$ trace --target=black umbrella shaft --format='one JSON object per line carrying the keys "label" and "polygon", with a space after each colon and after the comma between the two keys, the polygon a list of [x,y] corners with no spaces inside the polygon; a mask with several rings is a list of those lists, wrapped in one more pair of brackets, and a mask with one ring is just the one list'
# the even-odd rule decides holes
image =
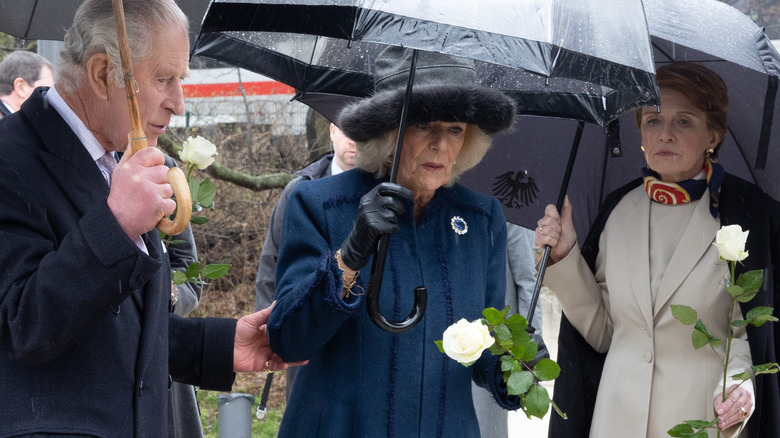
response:
{"label": "black umbrella shaft", "polygon": [[[399,333],[407,331],[414,327],[421,319],[424,314],[427,303],[427,292],[425,287],[420,286],[415,289],[415,306],[405,320],[397,323],[388,321],[381,312],[379,305],[379,298],[389,242],[389,235],[383,235],[379,241],[372,265],[368,288],[367,301],[367,310],[370,317],[377,326],[386,331],[394,333]],[[396,182],[406,125],[408,107],[411,101],[418,51],[414,49],[410,67],[410,72],[400,118],[398,135],[393,163],[390,176],[390,183]]]}
{"label": "black umbrella shaft", "polygon": [[400,158],[402,150],[408,112],[408,108],[411,101],[413,85],[414,83],[416,68],[416,64],[418,56],[418,51],[414,49],[410,65],[410,71],[406,89],[404,102],[402,108],[399,124],[399,130],[396,144],[396,148],[393,163],[391,170],[390,180],[391,184],[396,182]]}
{"label": "black umbrella shaft", "polygon": [[[584,121],[580,121],[578,125],[561,187],[556,205],[557,210],[560,212],[562,208],[568,188],[581,139],[584,128]],[[546,245],[542,257],[540,261],[539,270],[528,312],[527,320],[530,328],[532,323],[535,311],[536,304],[538,300],[551,249],[550,245]]]}

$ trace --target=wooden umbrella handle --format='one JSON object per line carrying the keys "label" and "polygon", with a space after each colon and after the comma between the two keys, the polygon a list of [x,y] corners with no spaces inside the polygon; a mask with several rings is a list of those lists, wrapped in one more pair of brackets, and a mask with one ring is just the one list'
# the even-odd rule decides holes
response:
{"label": "wooden umbrella handle", "polygon": [[[139,107],[136,95],[138,91],[138,86],[134,78],[130,48],[127,35],[125,18],[122,0],[112,0],[113,8],[125,87],[128,101],[131,124],[130,142],[133,153],[149,146],[142,127]],[[157,224],[157,228],[164,233],[171,236],[179,234],[186,228],[190,221],[192,213],[192,201],[188,181],[182,170],[178,168],[171,168],[168,172],[168,178],[176,198],[177,206],[176,215],[173,221],[164,216]]]}

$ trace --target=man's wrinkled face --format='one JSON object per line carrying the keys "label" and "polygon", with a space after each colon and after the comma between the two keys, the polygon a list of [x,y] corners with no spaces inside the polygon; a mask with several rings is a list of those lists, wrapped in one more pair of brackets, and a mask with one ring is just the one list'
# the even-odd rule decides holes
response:
{"label": "man's wrinkled face", "polygon": [[[184,113],[182,79],[188,75],[189,53],[189,41],[187,33],[182,29],[164,29],[153,37],[152,54],[146,59],[134,63],[134,78],[138,85],[137,98],[140,112],[141,126],[146,136],[149,146],[156,146],[158,137],[165,133],[172,115],[180,115]],[[115,150],[121,150],[127,142],[127,136],[131,128],[126,92],[125,88],[113,88],[109,101],[110,110],[113,120],[110,126],[110,140]]]}

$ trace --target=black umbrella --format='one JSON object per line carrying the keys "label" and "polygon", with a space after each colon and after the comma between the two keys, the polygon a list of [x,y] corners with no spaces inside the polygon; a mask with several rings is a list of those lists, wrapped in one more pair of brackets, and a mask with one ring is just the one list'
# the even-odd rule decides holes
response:
{"label": "black umbrella", "polygon": [[[780,126],[780,110],[776,96],[780,71],[780,56],[763,31],[741,12],[723,3],[712,0],[644,0],[656,67],[674,61],[689,61],[703,64],[723,77],[729,89],[730,106],[727,137],[720,152],[720,161],[728,171],[756,183],[776,199],[780,199],[780,181],[775,170],[780,166],[780,152],[772,151],[770,146],[778,141],[772,126]],[[568,152],[577,127],[577,121],[520,116],[513,132],[497,136],[489,153],[480,164],[462,177],[460,182],[477,190],[497,196],[502,201],[507,220],[533,230],[547,204],[554,203],[559,196]],[[627,113],[605,128],[591,124],[585,125],[582,140],[568,193],[575,208],[575,224],[579,236],[584,238],[604,197],[612,191],[640,175],[639,169],[646,164],[639,148],[641,141],[632,113]]]}
{"label": "black umbrella", "polygon": [[[605,196],[619,187],[640,176],[640,169],[646,164],[640,148],[641,139],[632,113],[627,113],[604,128],[591,124],[583,125],[571,120],[520,116],[513,132],[497,136],[491,149],[481,163],[462,177],[461,183],[477,190],[497,196],[502,202],[507,220],[533,230],[548,204],[562,205],[563,194],[567,192],[574,207],[574,222],[581,244],[589,229]],[[776,199],[780,199],[780,181],[776,170],[780,164],[780,151],[772,151],[769,146],[777,142],[777,133],[771,129],[780,123],[780,108],[776,96],[780,71],[780,56],[762,30],[746,16],[732,7],[714,0],[643,0],[657,66],[676,61],[689,61],[703,64],[723,77],[729,89],[730,109],[728,119],[728,133],[718,158],[727,171],[757,184]],[[573,161],[569,154],[571,139],[577,135],[578,129],[582,129],[580,146],[573,169],[567,170]],[[546,263],[542,263],[532,304],[536,303]],[[567,175],[571,175],[571,184],[561,186]],[[534,304],[528,319],[533,318]]]}
{"label": "black umbrella", "polygon": [[[576,2],[508,1],[476,2],[472,0],[430,0],[425,2],[349,0],[215,1],[209,7],[193,53],[227,62],[259,73],[293,86],[298,92],[296,98],[313,107],[331,119],[347,100],[363,97],[372,92],[374,60],[379,52],[390,44],[474,59],[482,85],[500,88],[515,98],[521,113],[582,119],[601,125],[638,106],[658,103],[650,47],[641,0],[581,0]],[[368,296],[368,311],[373,321],[383,329],[395,332],[408,330],[421,319],[425,295],[416,290],[415,308],[405,322],[397,323],[387,321],[378,309],[384,255],[381,251],[374,258]]]}
{"label": "black umbrella", "polygon": [[[37,39],[62,41],[66,30],[71,26],[76,10],[83,0],[0,0],[0,31],[24,39],[33,40]],[[194,40],[210,0],[176,0],[177,4],[190,19],[190,41]]]}

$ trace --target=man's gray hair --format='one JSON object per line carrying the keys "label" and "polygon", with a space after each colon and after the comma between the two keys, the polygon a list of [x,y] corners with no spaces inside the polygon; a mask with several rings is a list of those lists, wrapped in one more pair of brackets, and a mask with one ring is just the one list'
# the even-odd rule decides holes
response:
{"label": "man's gray hair", "polygon": [[[120,55],[111,0],[85,0],[77,10],[72,26],[66,31],[56,87],[61,91],[69,94],[74,92],[86,78],[86,63],[90,57],[98,53],[106,53],[113,67],[111,78],[118,87],[124,86]],[[133,63],[147,59],[154,49],[152,46],[154,35],[162,30],[179,27],[188,32],[189,22],[186,16],[176,4],[174,0],[124,0],[124,9],[127,32]]]}
{"label": "man's gray hair", "polygon": [[[378,179],[390,174],[392,167],[398,133],[398,129],[386,132],[381,136],[371,139],[365,142],[356,142],[357,155],[356,160],[358,167],[365,171],[373,173]],[[464,143],[457,157],[452,169],[449,180],[444,186],[451,187],[462,174],[478,164],[484,157],[492,143],[492,137],[486,133],[476,125],[468,123]]]}
{"label": "man's gray hair", "polygon": [[44,66],[49,68],[53,72],[52,64],[45,58],[35,53],[27,51],[16,51],[7,55],[0,64],[0,96],[5,96],[11,94],[14,89],[14,81],[18,78],[22,78],[31,86],[41,78],[41,72]]}

